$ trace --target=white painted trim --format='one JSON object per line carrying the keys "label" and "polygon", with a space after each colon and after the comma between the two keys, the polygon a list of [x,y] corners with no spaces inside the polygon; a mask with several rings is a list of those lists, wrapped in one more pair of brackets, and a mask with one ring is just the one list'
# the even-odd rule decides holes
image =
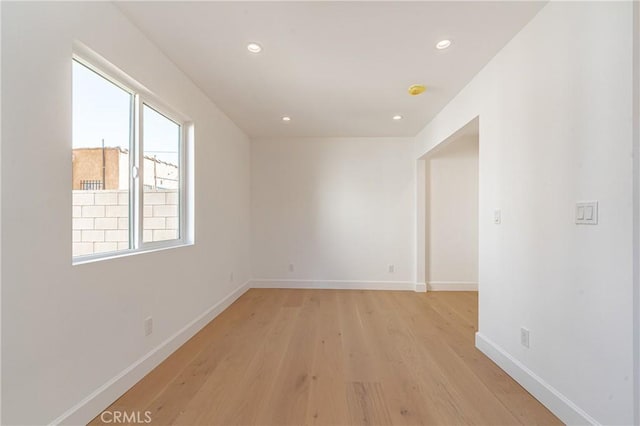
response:
{"label": "white painted trim", "polygon": [[636,1],[633,4],[633,35],[633,124],[633,225],[634,229],[633,242],[633,284],[634,299],[633,305],[634,315],[633,357],[634,361],[634,424],[640,425],[640,3]]}
{"label": "white painted trim", "polygon": [[250,281],[250,288],[286,288],[309,289],[329,289],[352,290],[395,290],[416,291],[416,283],[411,282],[391,281],[359,281],[317,280],[276,279],[275,279],[255,279]]}
{"label": "white painted trim", "polygon": [[419,292],[422,293],[427,292],[427,284],[425,283],[416,283],[415,286],[415,292]]}
{"label": "white painted trim", "polygon": [[582,424],[601,425],[597,421],[565,396],[529,369],[523,364],[479,332],[477,332],[475,342],[476,347],[494,362],[559,418],[563,422],[570,425]]}
{"label": "white painted trim", "polygon": [[416,269],[415,282],[425,284],[427,279],[426,263],[428,255],[426,240],[428,231],[427,215],[428,211],[427,204],[427,162],[425,158],[419,158],[416,162],[416,177],[415,181],[416,189],[415,193],[416,201],[416,208],[415,261]]}
{"label": "white painted trim", "polygon": [[86,424],[128,390],[181,346],[246,292],[250,287],[248,282],[246,282],[185,326],[158,346],[136,361],[50,423],[51,425],[64,424]]}
{"label": "white painted trim", "polygon": [[429,291],[478,291],[478,282],[444,281],[433,281],[428,283],[428,287]]}

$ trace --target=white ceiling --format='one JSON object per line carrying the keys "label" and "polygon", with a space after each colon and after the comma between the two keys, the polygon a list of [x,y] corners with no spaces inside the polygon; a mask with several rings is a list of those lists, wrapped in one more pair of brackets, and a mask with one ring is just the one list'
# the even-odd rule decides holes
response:
{"label": "white ceiling", "polygon": [[[541,2],[321,2],[118,2],[118,6],[152,40],[240,127],[252,137],[294,136],[299,137],[363,136],[413,136],[421,130],[526,23],[545,5]],[[426,84],[429,90],[415,98],[407,94],[407,88],[414,83]],[[259,54],[250,54],[245,47],[251,40],[260,43],[264,50]],[[443,52],[435,49],[436,42],[445,38],[453,40],[452,46]],[[293,120],[284,124],[280,118],[289,114]],[[392,121],[394,114],[402,115],[404,120]]]}

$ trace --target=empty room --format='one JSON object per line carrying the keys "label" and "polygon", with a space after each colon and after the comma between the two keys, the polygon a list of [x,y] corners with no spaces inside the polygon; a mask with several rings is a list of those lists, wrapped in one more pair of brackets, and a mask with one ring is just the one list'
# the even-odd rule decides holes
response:
{"label": "empty room", "polygon": [[640,2],[630,1],[253,1],[138,1],[0,2],[0,322],[0,424],[10,425],[640,425]]}

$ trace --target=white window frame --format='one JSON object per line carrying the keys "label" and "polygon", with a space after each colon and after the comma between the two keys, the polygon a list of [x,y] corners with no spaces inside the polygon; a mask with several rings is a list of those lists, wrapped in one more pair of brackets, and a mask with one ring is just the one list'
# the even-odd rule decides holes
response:
{"label": "white window frame", "polygon": [[[184,171],[186,166],[185,140],[187,139],[187,129],[185,124],[176,113],[154,102],[148,95],[138,94],[136,97],[136,117],[138,121],[138,133],[135,145],[139,152],[135,152],[135,159],[138,163],[139,168],[136,191],[139,197],[139,201],[135,204],[138,208],[138,217],[136,219],[139,225],[136,233],[137,245],[143,249],[154,249],[177,245],[184,245],[185,241],[184,237],[185,231],[185,200],[183,200],[185,181]],[[144,226],[144,216],[140,210],[144,208],[144,132],[143,105],[155,111],[179,126],[180,130],[179,137],[179,185],[178,192],[179,206],[178,210],[179,218],[179,232],[178,239],[162,241],[144,242],[143,238]]]}
{"label": "white window frame", "polygon": [[[194,244],[193,231],[193,198],[192,194],[193,170],[193,122],[184,115],[169,107],[150,91],[129,76],[83,45],[76,42],[71,60],[76,61],[130,94],[132,99],[130,123],[129,162],[129,249],[111,252],[77,256],[72,256],[72,264],[77,265],[102,260],[190,245]],[[179,151],[179,185],[178,189],[179,217],[178,239],[149,242],[143,242],[144,220],[144,139],[143,104],[179,125],[180,130]]]}

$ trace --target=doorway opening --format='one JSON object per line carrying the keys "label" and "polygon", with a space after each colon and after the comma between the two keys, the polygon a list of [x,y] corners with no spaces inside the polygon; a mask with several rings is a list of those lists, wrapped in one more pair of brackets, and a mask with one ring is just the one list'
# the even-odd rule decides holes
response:
{"label": "doorway opening", "polygon": [[478,290],[479,228],[479,118],[476,117],[437,145],[418,160],[417,169],[418,207],[417,246],[417,283],[428,291],[470,291],[474,292]]}

